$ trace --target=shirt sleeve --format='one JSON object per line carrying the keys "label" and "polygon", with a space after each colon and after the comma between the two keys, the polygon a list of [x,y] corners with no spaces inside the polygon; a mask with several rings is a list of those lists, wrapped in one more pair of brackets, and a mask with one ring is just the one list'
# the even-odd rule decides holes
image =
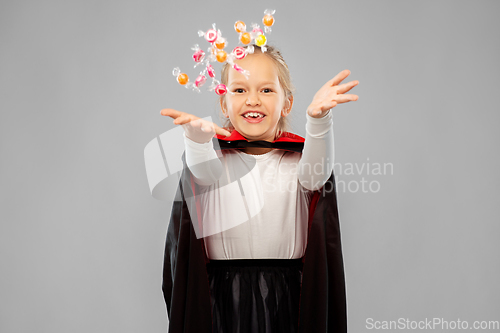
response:
{"label": "shirt sleeve", "polygon": [[187,166],[195,178],[195,182],[201,185],[210,185],[216,182],[221,177],[223,169],[221,161],[219,159],[213,146],[213,141],[211,140],[205,143],[198,143],[188,138],[184,132],[185,155]]}
{"label": "shirt sleeve", "polygon": [[306,134],[302,156],[299,162],[298,169],[298,179],[300,184],[307,189],[313,191],[320,189],[326,182],[333,171],[334,163],[334,145],[333,122],[333,117],[330,109],[325,116],[321,118],[314,118],[306,114],[307,121],[306,124]]}

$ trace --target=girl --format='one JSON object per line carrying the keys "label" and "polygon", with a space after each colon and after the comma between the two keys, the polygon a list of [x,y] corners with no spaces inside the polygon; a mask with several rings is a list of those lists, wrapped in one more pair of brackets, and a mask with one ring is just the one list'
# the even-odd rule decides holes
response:
{"label": "girl", "polygon": [[[174,206],[167,236],[164,270],[163,289],[169,315],[171,332],[346,332],[346,318],[344,279],[333,172],[334,158],[332,108],[338,104],[358,100],[358,95],[347,94],[359,81],[340,83],[351,73],[347,70],[340,72],[317,92],[306,111],[306,139],[290,133],[287,118],[293,107],[293,90],[288,68],[279,51],[270,45],[264,53],[254,44],[255,52],[238,61],[238,65],[250,72],[249,79],[225,64],[220,80],[228,87],[228,94],[220,98],[220,106],[227,123],[222,127],[187,113],[170,109],[163,109],[160,114],[173,118],[175,124],[184,126],[186,177],[181,182],[177,202]],[[196,207],[188,211],[187,197],[195,197]]]}

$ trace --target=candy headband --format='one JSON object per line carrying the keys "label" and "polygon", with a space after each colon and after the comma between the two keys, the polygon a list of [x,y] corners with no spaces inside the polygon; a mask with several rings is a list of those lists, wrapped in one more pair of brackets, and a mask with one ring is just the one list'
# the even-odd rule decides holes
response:
{"label": "candy headband", "polygon": [[271,34],[271,27],[274,23],[274,16],[275,10],[266,9],[262,21],[265,27],[263,32],[257,24],[253,23],[251,32],[247,32],[245,23],[242,21],[237,21],[234,25],[235,30],[239,35],[239,42],[247,47],[237,46],[228,54],[224,49],[227,44],[226,38],[222,37],[221,31],[216,29],[215,22],[213,28],[206,31],[198,31],[198,35],[205,38],[211,44],[206,54],[197,44],[192,47],[194,53],[192,57],[195,62],[194,68],[200,65],[204,65],[205,69],[201,71],[194,83],[190,82],[187,74],[181,72],[178,67],[174,68],[173,74],[177,79],[178,83],[195,91],[200,92],[199,88],[205,84],[207,80],[207,75],[213,79],[208,91],[215,91],[217,95],[223,95],[227,93],[227,87],[215,78],[215,71],[213,67],[210,63],[216,61],[220,63],[229,63],[233,69],[244,75],[247,79],[250,73],[233,62],[237,59],[243,59],[246,55],[254,53],[254,48],[251,44],[253,40],[255,44],[261,48],[262,52],[266,52],[267,38],[264,33]]}

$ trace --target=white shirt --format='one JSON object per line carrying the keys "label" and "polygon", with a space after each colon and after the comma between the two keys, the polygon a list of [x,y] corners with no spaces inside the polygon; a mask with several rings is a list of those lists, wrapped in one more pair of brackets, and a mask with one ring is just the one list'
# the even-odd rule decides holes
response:
{"label": "white shirt", "polygon": [[202,192],[199,196],[204,225],[205,247],[208,259],[264,259],[268,258],[289,259],[300,258],[304,256],[307,244],[309,204],[314,190],[320,189],[328,179],[333,171],[334,159],[333,120],[331,110],[322,118],[314,118],[307,115],[305,143],[302,154],[278,149],[274,149],[267,153],[260,155],[247,154],[238,149],[228,149],[220,151],[218,157],[211,141],[201,144],[195,142],[184,136],[186,152],[186,162]]}

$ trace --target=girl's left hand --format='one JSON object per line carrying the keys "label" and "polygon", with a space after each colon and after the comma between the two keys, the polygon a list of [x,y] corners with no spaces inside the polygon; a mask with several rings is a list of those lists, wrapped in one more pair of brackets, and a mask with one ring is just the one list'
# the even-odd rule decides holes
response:
{"label": "girl's left hand", "polygon": [[327,82],[315,95],[312,102],[306,111],[311,117],[318,118],[324,117],[327,111],[334,107],[339,103],[343,103],[351,101],[357,101],[359,96],[352,94],[343,94],[349,91],[355,86],[359,84],[359,81],[352,81],[348,83],[340,84],[346,77],[350,75],[350,70],[344,70],[338,74],[332,79]]}

